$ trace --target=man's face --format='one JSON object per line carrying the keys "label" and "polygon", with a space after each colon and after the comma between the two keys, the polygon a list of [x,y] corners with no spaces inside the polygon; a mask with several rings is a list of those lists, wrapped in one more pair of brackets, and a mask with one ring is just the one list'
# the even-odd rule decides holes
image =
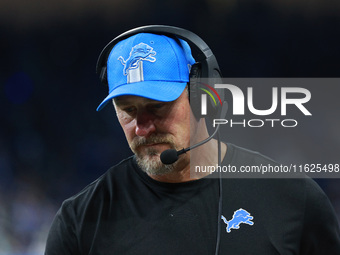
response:
{"label": "man's face", "polygon": [[167,149],[174,149],[178,150],[190,146],[190,122],[191,110],[186,89],[177,100],[170,102],[162,102],[135,96],[122,96],[114,99],[114,104],[118,119],[122,127],[130,147],[137,157],[137,161],[141,168],[149,174],[154,175],[159,175],[171,172],[177,165],[182,164],[182,165],[189,164],[189,156],[183,156],[176,162],[172,165],[165,165],[160,162],[160,154]]}

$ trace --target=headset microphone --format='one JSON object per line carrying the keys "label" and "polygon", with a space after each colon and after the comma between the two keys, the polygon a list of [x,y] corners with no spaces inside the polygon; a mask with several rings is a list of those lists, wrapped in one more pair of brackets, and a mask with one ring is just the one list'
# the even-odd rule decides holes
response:
{"label": "headset microphone", "polygon": [[[171,164],[175,163],[178,159],[179,156],[185,153],[190,150],[200,146],[206,143],[212,139],[215,136],[219,129],[219,125],[221,124],[217,124],[217,126],[214,131],[213,134],[204,140],[192,146],[186,147],[188,148],[182,148],[184,149],[178,151],[174,149],[169,149],[162,152],[160,156],[160,159],[163,164]],[[225,116],[226,116],[228,105],[226,101],[224,101],[222,107],[221,114],[221,118]]]}

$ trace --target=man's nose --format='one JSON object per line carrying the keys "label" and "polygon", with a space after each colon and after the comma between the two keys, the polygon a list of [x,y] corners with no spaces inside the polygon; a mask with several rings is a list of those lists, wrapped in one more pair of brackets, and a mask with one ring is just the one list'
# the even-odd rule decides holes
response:
{"label": "man's nose", "polygon": [[156,131],[155,123],[154,122],[155,118],[154,118],[153,114],[149,113],[146,111],[141,111],[137,113],[136,119],[136,123],[135,132],[137,136],[146,137],[150,136],[150,135]]}

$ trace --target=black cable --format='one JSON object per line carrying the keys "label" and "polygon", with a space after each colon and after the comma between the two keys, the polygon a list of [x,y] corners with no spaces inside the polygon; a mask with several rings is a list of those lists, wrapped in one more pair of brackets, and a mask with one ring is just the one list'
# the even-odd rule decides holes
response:
{"label": "black cable", "polygon": [[[217,235],[216,244],[215,255],[218,255],[219,251],[220,242],[221,230],[221,226],[220,222],[222,213],[222,200],[223,202],[222,195],[222,181],[221,170],[219,173],[219,193],[218,210],[217,229]],[[222,166],[221,151],[221,147],[220,134],[218,131],[217,135],[218,149],[218,165],[219,163],[221,167]]]}

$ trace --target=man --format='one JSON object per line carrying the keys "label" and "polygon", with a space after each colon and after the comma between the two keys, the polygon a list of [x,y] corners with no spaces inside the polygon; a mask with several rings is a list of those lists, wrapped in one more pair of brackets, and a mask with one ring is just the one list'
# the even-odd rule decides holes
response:
{"label": "man", "polygon": [[170,149],[180,150],[205,139],[209,136],[204,119],[195,117],[190,106],[189,89],[190,91],[189,77],[190,69],[195,62],[188,44],[183,40],[163,35],[148,33],[137,33],[117,42],[109,50],[106,73],[109,87],[109,93],[97,110],[112,101],[120,124],[123,129],[128,143],[134,155],[108,170],[104,175],[76,195],[66,200],[56,215],[49,234],[45,255],[60,254],[172,254],[301,254],[340,254],[339,228],[333,209],[324,193],[312,180],[307,178],[285,179],[232,179],[210,178],[208,171],[194,176],[190,174],[190,167],[193,163],[200,166],[217,165],[219,152],[224,165],[276,164],[266,157],[224,142],[219,150],[215,138],[194,149],[196,153],[188,152],[180,156],[174,164],[166,165],[161,162],[160,155],[163,151]]}

